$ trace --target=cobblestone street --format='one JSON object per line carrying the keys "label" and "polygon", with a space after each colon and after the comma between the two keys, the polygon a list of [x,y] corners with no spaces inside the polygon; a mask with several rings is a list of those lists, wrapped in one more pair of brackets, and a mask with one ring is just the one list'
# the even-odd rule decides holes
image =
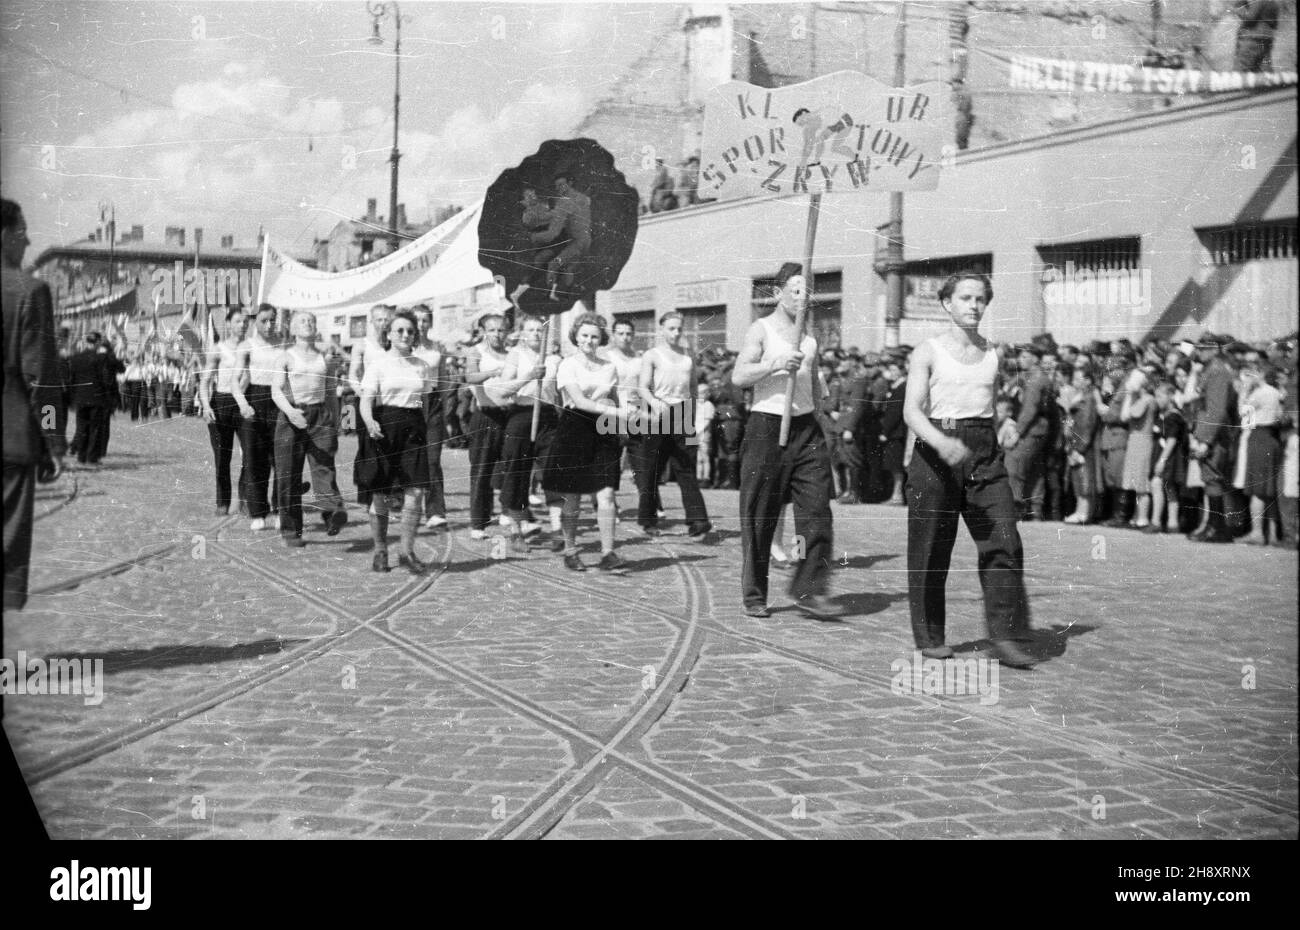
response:
{"label": "cobblestone street", "polygon": [[[627,577],[571,574],[543,547],[509,559],[493,540],[469,540],[466,453],[446,453],[451,533],[421,533],[419,548],[439,566],[426,578],[370,573],[369,536],[360,507],[337,538],[310,521],[305,549],[286,549],[275,532],[252,533],[242,517],[213,518],[209,444],[201,421],[177,418],[135,426],[119,415],[103,470],[73,472],[39,491],[34,573],[28,610],[4,616],[5,656],[104,659],[104,701],[93,706],[77,695],[9,695],[4,726],[51,838],[321,837],[516,838],[1293,838],[1297,832],[1297,616],[1295,552],[1242,546],[1198,546],[1180,537],[1039,523],[1022,525],[1039,666],[1030,673],[984,664],[992,690],[982,694],[899,693],[899,663],[913,660],[906,594],[904,509],[835,505],[835,598],[850,610],[845,622],[818,624],[787,605],[775,572],[770,620],[742,614],[735,492],[705,491],[718,541],[704,546],[677,534],[649,540],[633,528],[631,476],[623,476],[621,550],[633,564]],[[962,530],[949,583],[949,639],[961,659],[989,658],[972,543]],[[338,459],[341,484],[349,501],[355,440],[345,436]],[[678,489],[664,486],[670,527],[682,527]],[[588,518],[582,538],[595,553],[595,527]]]}

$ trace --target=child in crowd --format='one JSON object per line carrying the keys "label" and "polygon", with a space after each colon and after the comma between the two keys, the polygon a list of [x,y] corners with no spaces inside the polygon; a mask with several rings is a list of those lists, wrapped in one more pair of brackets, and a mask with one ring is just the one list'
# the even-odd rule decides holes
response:
{"label": "child in crowd", "polygon": [[1004,396],[997,401],[995,405],[996,434],[998,445],[1004,452],[1014,447],[1020,438],[1016,426],[1016,421],[1018,414],[1018,404],[1013,398]]}
{"label": "child in crowd", "polygon": [[696,457],[696,475],[701,487],[712,487],[711,463],[712,435],[713,422],[716,411],[711,399],[711,392],[708,384],[702,381],[697,387],[696,401],[694,415],[694,424],[698,446]]}
{"label": "child in crowd", "polygon": [[[1176,403],[1177,388],[1172,382],[1164,381],[1157,385],[1153,396],[1157,414],[1153,429],[1156,460],[1152,468],[1151,483],[1152,511],[1151,523],[1143,532],[1164,533],[1171,522],[1175,533],[1179,531],[1179,504],[1186,480],[1188,452],[1188,425]],[[1168,522],[1165,517],[1166,506],[1168,510]]]}
{"label": "child in crowd", "polygon": [[1066,517],[1064,523],[1085,524],[1092,520],[1094,500],[1097,490],[1098,460],[1097,438],[1098,430],[1098,396],[1094,382],[1095,374],[1087,365],[1079,365],[1073,371],[1070,399],[1063,431],[1070,481],[1076,501],[1075,511]]}

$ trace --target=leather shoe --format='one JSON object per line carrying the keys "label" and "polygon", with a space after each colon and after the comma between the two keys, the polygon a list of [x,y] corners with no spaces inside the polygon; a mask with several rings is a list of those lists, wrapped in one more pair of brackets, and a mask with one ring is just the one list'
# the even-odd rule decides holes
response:
{"label": "leather shoe", "polygon": [[429,564],[422,561],[412,553],[399,553],[398,560],[400,566],[406,568],[409,573],[415,575],[424,575],[430,568]]}
{"label": "leather shoe", "polygon": [[390,571],[388,560],[388,553],[385,551],[378,551],[374,553],[372,560],[372,571],[380,573],[386,573]]}
{"label": "leather shoe", "polygon": [[1037,664],[1037,660],[1023,651],[1013,642],[1009,640],[994,641],[994,651],[1000,663],[1006,666],[1019,669],[1031,669]]}
{"label": "leather shoe", "polygon": [[955,654],[953,649],[946,645],[940,645],[938,646],[923,648],[920,651],[923,657],[933,659],[943,660],[953,658]]}
{"label": "leather shoe", "polygon": [[812,618],[821,622],[838,622],[842,620],[844,615],[842,609],[831,601],[824,595],[806,595],[795,600],[795,606],[804,613]]}
{"label": "leather shoe", "polygon": [[564,556],[564,564],[567,569],[578,572],[584,572],[588,569],[579,556],[575,555],[568,555]]}
{"label": "leather shoe", "polygon": [[332,537],[337,536],[347,523],[347,513],[343,510],[339,510],[329,513],[327,521],[327,535]]}
{"label": "leather shoe", "polygon": [[743,610],[747,616],[757,618],[767,618],[771,616],[770,609],[765,605],[746,605]]}

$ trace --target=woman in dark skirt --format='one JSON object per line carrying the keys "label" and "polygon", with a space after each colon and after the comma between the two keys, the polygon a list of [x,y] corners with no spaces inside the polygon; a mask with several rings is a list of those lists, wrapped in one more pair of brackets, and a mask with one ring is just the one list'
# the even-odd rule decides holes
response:
{"label": "woman in dark skirt", "polygon": [[564,565],[573,571],[585,571],[576,540],[581,497],[595,492],[597,500],[596,516],[602,553],[598,568],[610,572],[626,571],[626,562],[614,551],[615,495],[619,483],[621,450],[620,427],[631,410],[619,407],[616,391],[618,378],[615,364],[598,356],[596,351],[609,341],[605,320],[594,312],[580,315],[571,327],[569,339],[580,351],[560,362],[556,378],[562,405],[555,437],[543,463],[543,490],[563,496],[561,522],[565,540]]}
{"label": "woman in dark skirt", "polygon": [[1244,494],[1250,498],[1251,531],[1244,541],[1253,545],[1268,545],[1270,524],[1273,539],[1281,538],[1276,520],[1278,516],[1278,478],[1282,456],[1280,423],[1283,416],[1283,395],[1264,373],[1253,366],[1242,369],[1242,427],[1247,430],[1245,454],[1244,479],[1239,486]]}
{"label": "woman in dark skirt", "polygon": [[370,524],[376,547],[371,568],[378,572],[388,572],[387,531],[390,510],[401,509],[401,523],[399,563],[413,574],[422,574],[430,567],[415,556],[414,543],[423,507],[423,495],[428,485],[428,465],[423,397],[433,387],[434,375],[423,361],[412,353],[417,331],[416,317],[410,311],[400,310],[392,316],[388,332],[392,349],[376,357],[367,356],[360,394],[360,413],[370,441],[370,457],[358,460],[355,474],[359,490],[370,495]]}
{"label": "woman in dark skirt", "polygon": [[387,353],[390,347],[387,334],[391,316],[396,308],[379,303],[371,308],[369,325],[364,339],[352,346],[347,380],[355,399],[355,409],[343,413],[342,429],[356,429],[358,446],[353,478],[358,491],[358,502],[368,507],[371,502],[370,492],[363,489],[365,476],[360,471],[372,468],[374,456],[371,440],[363,422],[357,422],[350,413],[360,418],[359,401],[362,382],[366,368],[366,359],[377,359]]}

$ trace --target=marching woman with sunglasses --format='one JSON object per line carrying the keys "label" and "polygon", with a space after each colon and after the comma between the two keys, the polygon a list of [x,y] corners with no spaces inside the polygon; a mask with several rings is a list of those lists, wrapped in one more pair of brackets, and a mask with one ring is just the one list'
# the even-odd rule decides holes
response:
{"label": "marching woman with sunglasses", "polygon": [[401,522],[399,563],[413,574],[423,574],[429,567],[415,555],[414,544],[429,479],[424,408],[424,395],[433,387],[434,375],[426,363],[413,354],[418,326],[414,313],[401,309],[392,315],[387,332],[392,347],[385,353],[367,353],[359,401],[360,414],[370,442],[370,458],[358,458],[355,473],[359,491],[370,500],[370,526],[376,547],[371,568],[377,572],[388,572],[387,530],[390,510],[401,509]]}
{"label": "marching woman with sunglasses", "polygon": [[628,565],[614,550],[615,512],[614,495],[619,482],[621,452],[619,423],[633,411],[617,402],[618,373],[614,364],[596,353],[609,340],[604,318],[590,311],[579,316],[572,325],[568,338],[580,351],[559,363],[556,379],[562,405],[555,436],[543,465],[543,487],[546,492],[562,494],[563,502],[561,523],[565,540],[564,565],[572,571],[586,571],[576,540],[581,497],[595,492],[597,499],[597,519],[602,555],[598,567],[604,571],[622,574]]}

